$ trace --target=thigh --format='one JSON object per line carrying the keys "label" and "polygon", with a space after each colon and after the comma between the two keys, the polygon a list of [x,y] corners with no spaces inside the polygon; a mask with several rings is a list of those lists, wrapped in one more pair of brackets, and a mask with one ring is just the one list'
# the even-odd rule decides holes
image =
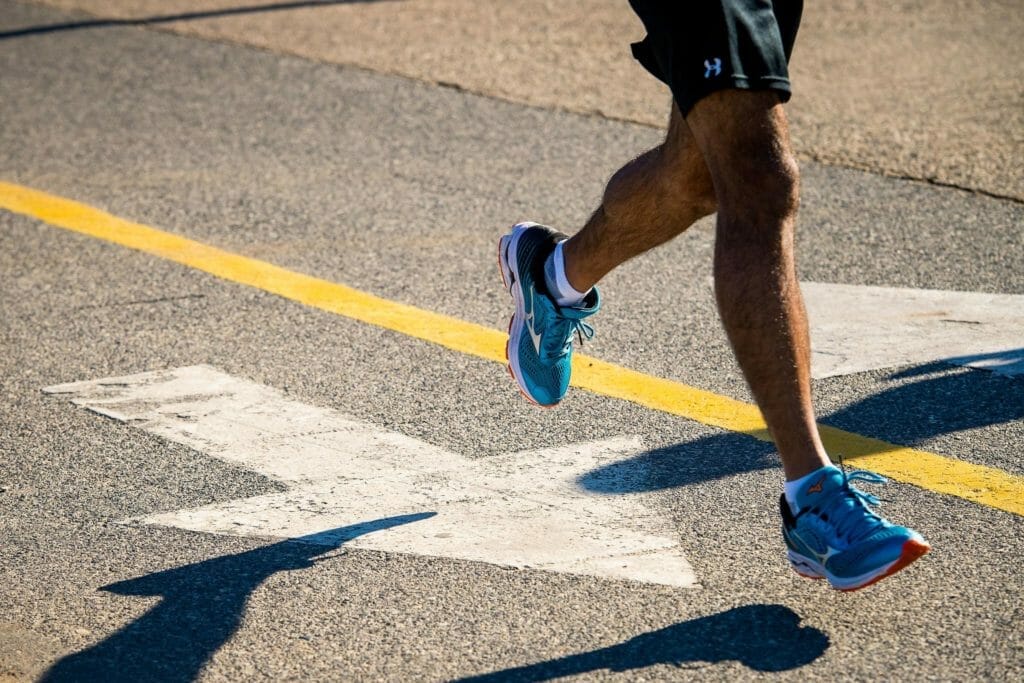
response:
{"label": "thigh", "polygon": [[772,212],[789,209],[796,199],[798,176],[796,161],[791,149],[786,118],[779,96],[772,91],[754,91],[733,89],[714,92],[698,102],[686,117],[685,121],[702,156],[712,180],[720,211],[746,207]]}
{"label": "thigh", "polygon": [[663,169],[667,180],[686,194],[690,201],[707,207],[710,214],[714,209],[714,191],[711,177],[702,152],[695,139],[690,127],[677,104],[673,100],[665,142],[661,147]]}

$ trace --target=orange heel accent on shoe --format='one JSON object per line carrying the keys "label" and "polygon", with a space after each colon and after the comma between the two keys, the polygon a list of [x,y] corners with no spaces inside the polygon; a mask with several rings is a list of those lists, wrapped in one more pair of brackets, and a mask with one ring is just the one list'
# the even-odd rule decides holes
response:
{"label": "orange heel accent on shoe", "polygon": [[931,550],[931,546],[927,543],[914,539],[910,539],[905,542],[902,548],[900,558],[883,574],[860,586],[847,589],[839,589],[844,592],[851,592],[865,588],[885,578],[894,574],[908,566]]}
{"label": "orange heel accent on shoe", "polygon": [[502,266],[501,251],[502,243],[500,239],[498,243],[497,260],[498,268],[500,273],[504,289],[509,290],[509,283],[506,281],[504,269]]}

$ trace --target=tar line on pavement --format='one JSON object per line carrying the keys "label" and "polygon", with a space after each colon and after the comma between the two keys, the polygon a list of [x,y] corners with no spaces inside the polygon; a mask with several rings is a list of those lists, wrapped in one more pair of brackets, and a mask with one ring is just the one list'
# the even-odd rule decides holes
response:
{"label": "tar line on pavement", "polygon": [[[388,300],[335,283],[302,274],[117,217],[93,207],[26,187],[0,181],[0,207],[58,227],[148,253],[240,284],[251,286],[308,305],[491,361],[505,363],[506,334],[493,329]],[[826,447],[862,467],[902,482],[1024,516],[1024,478],[997,469],[886,442],[824,425],[819,425]],[[655,377],[579,354],[573,361],[573,385],[599,395],[616,398],[766,441],[771,440],[759,411],[754,405],[666,379]]]}

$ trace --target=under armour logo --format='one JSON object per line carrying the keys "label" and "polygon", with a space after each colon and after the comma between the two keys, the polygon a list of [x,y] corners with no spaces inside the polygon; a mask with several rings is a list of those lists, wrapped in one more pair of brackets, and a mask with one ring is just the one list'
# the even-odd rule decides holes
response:
{"label": "under armour logo", "polygon": [[722,66],[722,62],[720,58],[715,58],[712,60],[705,60],[704,65],[706,70],[704,76],[708,80],[712,75],[717,76],[721,75]]}

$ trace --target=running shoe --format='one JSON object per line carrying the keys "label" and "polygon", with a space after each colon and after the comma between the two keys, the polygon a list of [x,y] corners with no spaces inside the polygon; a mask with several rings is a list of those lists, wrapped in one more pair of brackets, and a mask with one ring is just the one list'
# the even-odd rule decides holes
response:
{"label": "running shoe", "polygon": [[929,551],[931,546],[914,530],[892,524],[872,511],[870,507],[880,504],[877,498],[852,486],[851,482],[885,483],[886,479],[876,474],[859,470],[848,473],[834,466],[823,468],[819,477],[812,478],[797,495],[798,512],[794,515],[784,494],[780,502],[783,524],[783,534],[788,550],[788,557],[795,571],[805,577],[815,579],[826,578],[833,587],[843,591],[853,591],[867,586],[899,571]]}
{"label": "running shoe", "polygon": [[500,240],[498,258],[504,284],[514,299],[515,311],[511,319],[506,353],[510,372],[524,395],[532,402],[547,407],[557,404],[565,396],[570,378],[574,334],[581,340],[593,338],[593,328],[583,320],[596,313],[600,306],[600,298],[595,286],[580,305],[573,307],[559,307],[547,292],[544,274],[545,261],[558,243],[568,237],[547,227],[533,223],[519,223]]}

